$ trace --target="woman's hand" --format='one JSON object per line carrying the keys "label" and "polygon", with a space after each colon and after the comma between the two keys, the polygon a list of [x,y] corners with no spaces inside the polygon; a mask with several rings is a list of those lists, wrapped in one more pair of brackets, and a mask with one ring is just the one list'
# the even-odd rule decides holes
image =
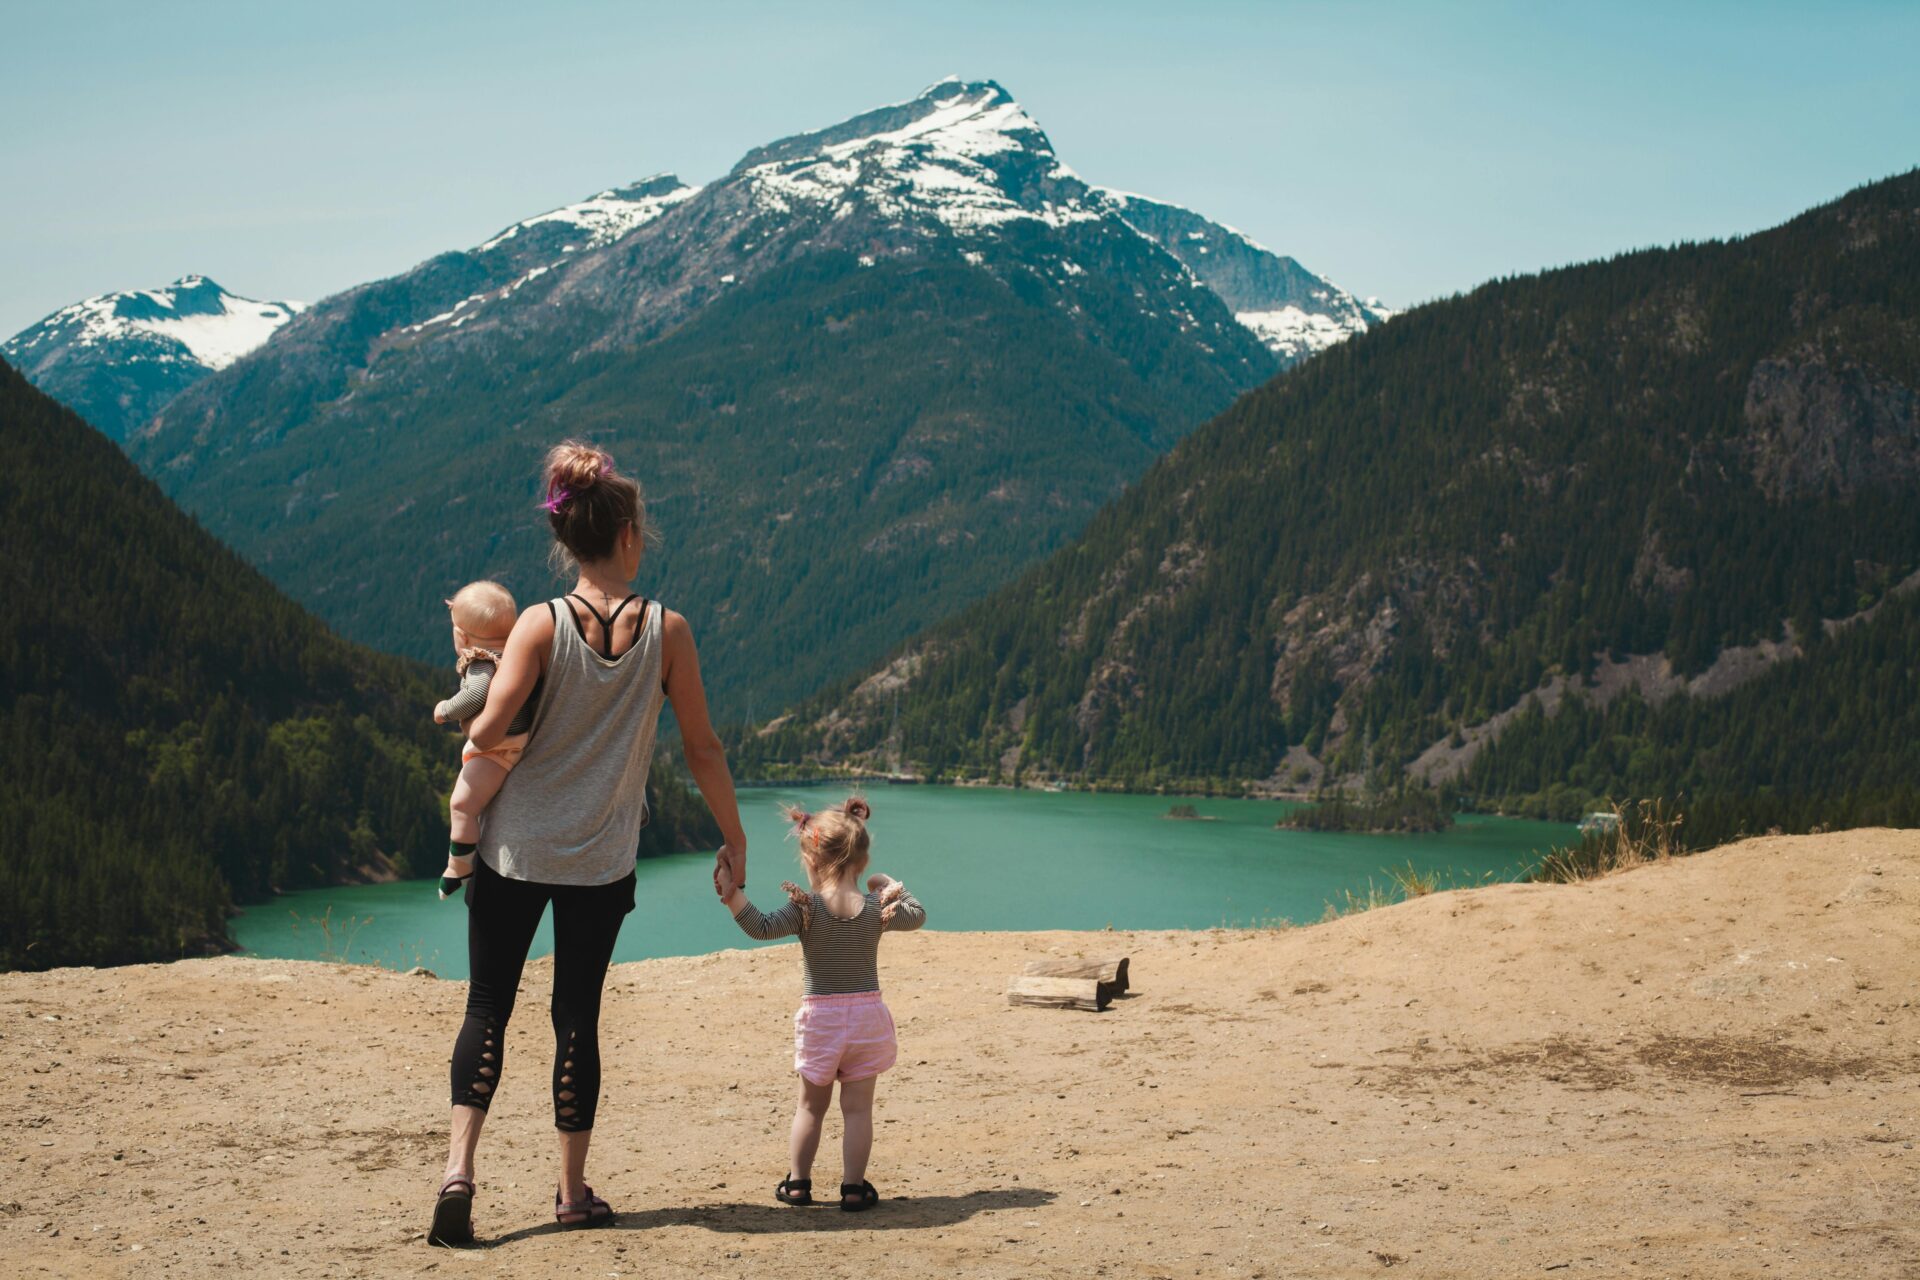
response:
{"label": "woman's hand", "polygon": [[723,902],[732,898],[734,894],[740,891],[741,886],[732,876],[728,865],[724,858],[724,848],[721,855],[717,855],[713,876],[716,892]]}
{"label": "woman's hand", "polygon": [[[736,848],[732,843],[726,843],[721,846],[716,855],[716,887],[719,883],[723,870],[734,886],[743,888],[745,881],[745,854],[743,848]],[[728,896],[723,892],[722,897]]]}

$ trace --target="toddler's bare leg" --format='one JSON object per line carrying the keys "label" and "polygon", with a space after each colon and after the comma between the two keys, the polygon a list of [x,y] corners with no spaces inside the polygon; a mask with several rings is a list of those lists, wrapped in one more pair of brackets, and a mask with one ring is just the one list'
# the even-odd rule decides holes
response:
{"label": "toddler's bare leg", "polygon": [[471,844],[479,842],[481,814],[498,792],[510,771],[494,760],[486,757],[474,757],[463,764],[450,799],[450,837],[453,843]]}
{"label": "toddler's bare leg", "polygon": [[790,1135],[790,1176],[796,1179],[808,1179],[820,1143],[825,1115],[831,1104],[833,1084],[815,1086],[802,1077]]}
{"label": "toddler's bare leg", "polygon": [[840,1105],[843,1118],[843,1184],[857,1185],[865,1179],[873,1138],[873,1103],[878,1076],[863,1080],[843,1082],[840,1087]]}

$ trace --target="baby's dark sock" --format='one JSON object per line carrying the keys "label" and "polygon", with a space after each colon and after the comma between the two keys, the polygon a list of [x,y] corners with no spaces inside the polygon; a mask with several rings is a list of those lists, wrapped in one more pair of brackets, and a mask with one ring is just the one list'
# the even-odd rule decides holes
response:
{"label": "baby's dark sock", "polygon": [[[439,883],[439,896],[443,900],[459,890],[463,882],[473,874],[470,870],[467,876],[457,877],[443,873]],[[474,855],[477,845],[472,843],[450,842],[448,855],[452,858],[470,858]]]}

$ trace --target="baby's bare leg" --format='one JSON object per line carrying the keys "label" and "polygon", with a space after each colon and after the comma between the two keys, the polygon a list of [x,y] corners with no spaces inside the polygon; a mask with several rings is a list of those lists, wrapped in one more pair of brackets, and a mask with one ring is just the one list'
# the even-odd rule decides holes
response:
{"label": "baby's bare leg", "polygon": [[466,761],[463,765],[450,798],[450,839],[455,844],[473,844],[479,842],[481,814],[498,792],[510,771],[494,760],[481,755]]}
{"label": "baby's bare leg", "polygon": [[831,1103],[833,1084],[813,1085],[801,1077],[799,1094],[790,1134],[790,1177],[802,1180],[808,1180],[821,1138],[825,1115]]}
{"label": "baby's bare leg", "polygon": [[873,1138],[873,1103],[878,1076],[863,1080],[842,1082],[840,1089],[840,1103],[843,1119],[843,1184],[857,1185],[865,1179]]}

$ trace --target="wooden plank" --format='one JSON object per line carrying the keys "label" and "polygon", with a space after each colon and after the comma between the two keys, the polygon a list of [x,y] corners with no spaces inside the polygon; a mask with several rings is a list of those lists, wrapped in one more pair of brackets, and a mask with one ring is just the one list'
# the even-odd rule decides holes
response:
{"label": "wooden plank", "polygon": [[1111,988],[1113,994],[1123,993],[1129,989],[1129,959],[1125,956],[1107,957],[1051,959],[1030,962],[1025,969],[1026,975],[1037,976],[1084,978],[1090,977]]}
{"label": "wooden plank", "polygon": [[1098,980],[1093,978],[1017,975],[1010,979],[1006,994],[1009,1004],[1015,1006],[1063,1008],[1097,1011],[1104,1009],[1111,997]]}

